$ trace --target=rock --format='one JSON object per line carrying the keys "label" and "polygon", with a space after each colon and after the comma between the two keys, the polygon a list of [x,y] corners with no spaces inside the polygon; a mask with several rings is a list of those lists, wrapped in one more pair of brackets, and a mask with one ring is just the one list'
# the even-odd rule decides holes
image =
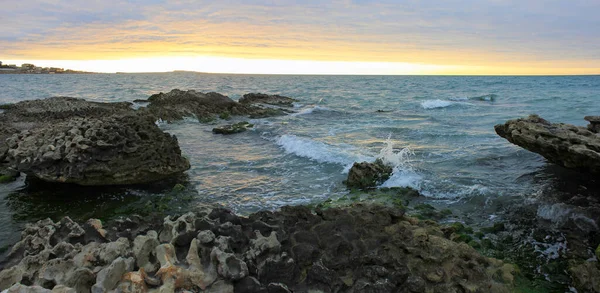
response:
{"label": "rock", "polygon": [[195,214],[191,212],[181,216],[173,221],[171,219],[169,216],[164,219],[163,228],[159,235],[159,239],[162,244],[166,242],[183,246],[189,243],[192,239],[196,237],[195,220]]}
{"label": "rock", "polygon": [[18,283],[22,280],[23,274],[22,270],[18,266],[14,266],[8,269],[7,269],[0,272],[0,291],[10,288],[13,284]]}
{"label": "rock", "polygon": [[569,271],[573,279],[573,283],[577,289],[583,292],[600,292],[600,271],[597,266],[595,262],[585,262],[575,266],[570,267]]}
{"label": "rock", "polygon": [[239,133],[245,131],[249,128],[252,128],[253,126],[254,125],[247,122],[238,122],[240,123],[224,125],[212,129],[213,133],[218,134],[225,134],[223,135]]}
{"label": "rock", "polygon": [[215,235],[212,231],[208,230],[205,230],[198,233],[197,239],[199,239],[200,243],[204,244],[208,244],[212,243],[215,239]]}
{"label": "rock", "polygon": [[390,177],[392,172],[392,167],[389,166],[383,163],[382,159],[378,159],[373,163],[366,162],[358,163],[354,163],[349,172],[347,180],[345,182],[347,186],[351,188],[366,189],[372,188],[382,183]]}
{"label": "rock", "polygon": [[160,244],[158,240],[158,234],[154,231],[150,231],[145,235],[140,235],[135,238],[133,246],[133,253],[135,257],[137,266],[147,272],[155,272],[158,268],[158,261],[157,263],[155,248]]}
{"label": "rock", "polygon": [[100,118],[74,118],[35,129],[23,131],[12,136],[8,141],[10,147],[7,153],[7,160],[12,167],[19,171],[48,182],[71,183],[82,185],[115,185],[149,183],[169,177],[189,169],[189,162],[182,155],[175,137],[161,131],[154,123],[153,119],[146,115],[128,114],[121,116],[111,116]]}
{"label": "rock", "polygon": [[222,251],[218,248],[214,247],[211,254],[211,258],[216,259],[218,263],[217,270],[220,276],[221,276],[227,280],[234,281],[242,279],[248,275],[248,268],[245,262],[241,260],[231,253],[226,253]]}
{"label": "rock", "polygon": [[120,257],[112,262],[109,266],[101,270],[98,274],[96,280],[96,284],[92,286],[92,293],[103,293],[115,289],[122,276],[127,272],[133,269],[131,264],[129,262],[133,263],[134,259],[127,260]]}
{"label": "rock", "polygon": [[208,293],[234,293],[234,286],[230,283],[226,281],[222,280],[220,280],[216,282],[209,288],[204,292]]}
{"label": "rock", "polygon": [[543,156],[551,162],[569,168],[585,172],[600,173],[600,136],[599,136],[585,128],[566,124],[553,124],[543,119],[536,115],[531,115],[528,117],[514,120],[510,120],[503,124],[496,125],[495,130],[497,134],[512,143]]}
{"label": "rock", "polygon": [[5,291],[8,293],[74,293],[78,292],[74,289],[66,287],[62,285],[58,285],[53,288],[52,290],[46,289],[40,286],[27,286],[20,284],[16,284]]}
{"label": "rock", "polygon": [[[116,239],[109,243],[81,243],[88,233],[98,235],[96,229],[84,230],[76,223],[65,218],[57,224],[48,219],[26,227],[23,232],[23,238],[13,249],[15,256],[9,269],[0,272],[0,282],[5,288],[19,282],[43,286],[34,288],[48,292],[48,288],[73,288],[78,292],[197,292],[359,292],[498,292],[508,292],[514,281],[514,267],[501,261],[484,257],[466,243],[456,243],[447,238],[438,225],[431,221],[416,221],[405,215],[403,209],[374,205],[355,204],[347,207],[312,210],[304,206],[284,207],[279,211],[261,211],[246,217],[240,217],[223,208],[188,213],[177,217],[161,219],[163,228],[159,236],[149,228],[142,229],[133,221],[122,220],[107,224],[106,231],[114,231],[112,226],[137,232],[131,252],[128,238],[117,239],[109,232],[107,239]],[[583,279],[578,281],[582,288],[593,288],[593,280]],[[589,271],[588,275],[594,277],[591,268],[574,266],[573,270]],[[156,261],[161,266],[156,273],[146,272],[145,267],[156,270]],[[111,263],[104,262],[116,257]],[[133,271],[136,263],[139,270]],[[166,243],[159,244],[157,238]],[[156,223],[147,226],[160,226]]]}
{"label": "rock", "polygon": [[[181,120],[185,117],[190,117],[194,116],[199,119],[210,117],[226,112],[235,112],[236,108],[239,104],[232,100],[228,97],[215,92],[203,93],[192,90],[184,91],[174,89],[167,93],[161,93],[152,95],[148,100],[150,103],[147,107],[150,112],[158,118],[167,121]],[[248,112],[243,106],[241,112]]]}
{"label": "rock", "polygon": [[252,104],[259,103],[279,106],[283,106],[292,107],[294,102],[297,102],[297,100],[288,97],[277,95],[271,95],[259,93],[247,93],[238,101],[242,104]]}
{"label": "rock", "polygon": [[585,116],[584,119],[585,120],[590,122],[587,127],[591,132],[598,133],[600,132],[600,116]]}

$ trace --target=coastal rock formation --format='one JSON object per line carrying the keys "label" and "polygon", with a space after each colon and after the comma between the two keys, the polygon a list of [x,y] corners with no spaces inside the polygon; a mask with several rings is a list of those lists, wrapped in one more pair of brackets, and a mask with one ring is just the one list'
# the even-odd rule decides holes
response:
{"label": "coastal rock formation", "polygon": [[297,100],[288,97],[277,95],[271,95],[259,93],[250,93],[245,95],[238,101],[242,104],[254,104],[259,103],[272,105],[279,106],[283,106],[292,107],[294,102],[297,102]]}
{"label": "coastal rock formation", "polygon": [[585,120],[591,123],[586,127],[592,132],[597,133],[599,133],[600,131],[600,116],[585,116],[584,119]]}
{"label": "coastal rock formation", "polygon": [[392,168],[384,163],[381,159],[377,159],[375,162],[371,163],[367,162],[355,163],[353,165],[349,171],[347,180],[345,182],[346,185],[351,188],[366,189],[372,188],[382,183],[390,177],[392,172]]}
{"label": "coastal rock formation", "polygon": [[543,119],[536,115],[531,115],[527,117],[508,121],[504,124],[495,125],[495,130],[497,134],[512,143],[543,156],[551,162],[558,164],[564,167],[579,170],[585,172],[600,173],[600,136],[583,127],[579,127],[571,125],[551,123]]}
{"label": "coastal rock formation", "polygon": [[185,117],[195,117],[200,121],[208,121],[212,120],[217,116],[242,115],[246,115],[252,118],[261,118],[284,115],[287,113],[279,109],[258,107],[247,103],[242,104],[234,101],[228,97],[215,92],[203,93],[192,90],[185,91],[174,89],[167,93],[161,93],[152,95],[147,101],[149,102],[147,108],[152,114],[158,118],[169,122],[182,119]]}
{"label": "coastal rock formation", "polygon": [[212,129],[213,133],[218,134],[225,134],[223,135],[239,133],[245,131],[249,128],[252,128],[253,126],[254,125],[244,121],[245,122],[239,122],[239,123],[220,126]]}
{"label": "coastal rock formation", "polygon": [[170,121],[180,120],[186,117],[196,116],[199,120],[213,117],[224,112],[229,112],[238,115],[246,114],[247,110],[243,107],[238,107],[237,103],[228,97],[215,92],[203,93],[192,90],[184,91],[175,89],[167,93],[161,93],[152,95],[147,99],[150,103],[147,107],[149,111],[157,117],[163,120]]}
{"label": "coastal rock formation", "polygon": [[127,238],[118,237],[122,223],[107,229],[106,238],[98,238],[98,222],[91,221],[97,229],[87,229],[66,218],[57,223],[46,220],[27,226],[22,235],[22,240],[13,247],[0,275],[0,290],[11,288],[22,288],[87,292],[181,292],[185,291],[226,292],[506,292],[512,287],[514,267],[497,260],[484,257],[465,243],[456,243],[446,238],[437,224],[406,217],[403,210],[381,206],[356,204],[348,207],[313,211],[306,207],[285,207],[275,212],[262,211],[242,218],[225,209],[219,208],[187,213],[179,217],[166,217],[158,233],[143,224],[130,221],[127,227],[138,234]]}
{"label": "coastal rock formation", "polygon": [[165,178],[189,169],[189,162],[182,156],[176,138],[160,130],[154,123],[154,118],[150,115],[132,110],[129,103],[98,103],[66,97],[56,97],[42,100],[26,101],[4,107],[6,111],[0,115],[0,121],[15,130],[3,142],[6,149],[2,158],[10,168],[49,182],[59,182],[86,185],[110,185],[148,183]]}

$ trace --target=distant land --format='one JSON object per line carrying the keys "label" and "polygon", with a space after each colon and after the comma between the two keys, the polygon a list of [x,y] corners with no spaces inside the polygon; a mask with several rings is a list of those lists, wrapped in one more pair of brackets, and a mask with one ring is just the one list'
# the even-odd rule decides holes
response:
{"label": "distant land", "polygon": [[94,72],[79,71],[68,69],[59,68],[53,67],[39,67],[29,63],[25,63],[19,66],[13,64],[7,65],[3,64],[0,60],[0,74],[89,74]]}

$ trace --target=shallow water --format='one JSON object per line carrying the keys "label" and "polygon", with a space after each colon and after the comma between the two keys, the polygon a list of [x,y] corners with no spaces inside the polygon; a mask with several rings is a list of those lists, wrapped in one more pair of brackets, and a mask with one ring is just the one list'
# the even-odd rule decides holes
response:
{"label": "shallow water", "polygon": [[[191,119],[161,126],[165,130],[177,136],[184,154],[190,159],[192,167],[186,174],[187,199],[169,202],[170,209],[185,210],[201,203],[217,203],[243,213],[289,205],[314,203],[347,194],[342,182],[350,165],[355,161],[374,160],[387,145],[388,137],[395,150],[384,156],[396,163],[395,175],[383,186],[407,185],[419,189],[427,202],[439,207],[448,207],[461,214],[465,222],[482,225],[498,219],[508,205],[536,201],[542,206],[556,204],[561,198],[582,191],[593,196],[600,191],[595,181],[547,163],[543,158],[513,145],[495,134],[493,125],[536,112],[549,121],[585,125],[584,116],[600,114],[600,76],[544,77],[360,76],[303,76],[219,75],[192,73],[162,73],[157,74],[35,75],[0,75],[0,102],[5,103],[55,96],[73,96],[95,101],[131,101],[176,88],[220,92],[236,100],[246,93],[255,92],[286,95],[299,100],[294,109],[298,113],[283,117],[253,120],[256,126],[253,130],[233,136],[214,135],[211,131],[212,125],[199,124]],[[49,216],[55,219],[68,214],[77,219],[93,216],[106,218],[123,211],[122,207],[145,204],[165,196],[172,185],[152,189],[132,187],[92,192],[88,189],[49,191],[45,188],[31,187],[22,179],[0,187],[0,247],[18,239],[17,232],[24,222]],[[543,211],[560,217],[562,212],[556,209]],[[396,154],[407,147],[402,156]]]}

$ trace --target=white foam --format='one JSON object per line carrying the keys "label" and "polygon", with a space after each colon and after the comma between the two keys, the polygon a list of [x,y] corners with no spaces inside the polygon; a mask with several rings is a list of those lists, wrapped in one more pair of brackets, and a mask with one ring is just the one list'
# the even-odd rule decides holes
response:
{"label": "white foam", "polygon": [[422,177],[421,175],[414,171],[411,161],[412,156],[414,156],[414,152],[408,147],[398,151],[394,151],[392,142],[389,136],[385,143],[387,144],[380,150],[379,158],[386,164],[393,166],[393,172],[389,179],[384,182],[380,187],[411,187],[419,190]]}
{"label": "white foam", "polygon": [[297,113],[291,114],[291,116],[295,116],[302,115],[311,114],[316,111],[332,111],[332,110],[326,107],[318,106],[311,106],[313,107],[308,107],[303,109],[299,112]]}
{"label": "white foam", "polygon": [[469,103],[463,102],[452,101],[436,99],[437,100],[427,100],[422,102],[421,104],[422,108],[427,109],[433,109],[450,107],[455,105],[459,105],[463,106],[464,105],[469,106],[474,105]]}
{"label": "white foam", "polygon": [[288,153],[303,157],[322,163],[330,163],[339,164],[345,167],[344,172],[348,172],[348,171],[354,162],[371,161],[376,159],[372,157],[363,155],[350,148],[343,148],[339,146],[334,146],[321,142],[306,138],[298,137],[294,135],[283,135],[278,138],[276,143],[284,149]]}
{"label": "white foam", "polygon": [[438,100],[427,100],[422,102],[421,105],[424,109],[430,109],[443,108],[448,107],[454,104],[454,102],[437,99]]}

